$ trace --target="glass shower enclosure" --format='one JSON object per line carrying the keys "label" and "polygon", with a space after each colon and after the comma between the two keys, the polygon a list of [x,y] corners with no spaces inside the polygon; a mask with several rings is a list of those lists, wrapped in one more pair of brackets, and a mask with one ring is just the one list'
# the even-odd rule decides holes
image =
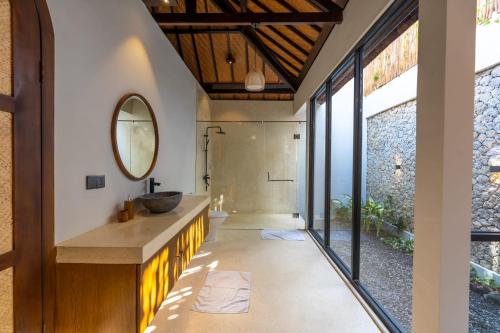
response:
{"label": "glass shower enclosure", "polygon": [[[280,214],[291,213],[299,213],[304,217],[305,209],[305,188],[306,126],[305,122],[198,122],[198,151],[208,148],[208,152],[198,153],[197,156],[202,160],[206,154],[207,164],[207,173],[209,177],[209,192],[214,200],[220,202],[221,195],[223,199],[222,209],[229,213],[275,213]],[[209,145],[203,137],[208,126],[220,126],[227,135],[218,135],[214,132],[209,132]],[[198,174],[197,178],[206,176]]]}

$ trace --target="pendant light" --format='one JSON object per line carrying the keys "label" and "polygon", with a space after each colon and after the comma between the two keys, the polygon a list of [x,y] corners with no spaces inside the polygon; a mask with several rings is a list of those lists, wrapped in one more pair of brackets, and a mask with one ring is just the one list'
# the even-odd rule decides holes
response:
{"label": "pendant light", "polygon": [[256,50],[254,47],[254,68],[247,73],[245,80],[245,89],[248,91],[252,92],[256,92],[263,91],[265,87],[265,79],[264,75],[261,71],[257,69],[256,58]]}

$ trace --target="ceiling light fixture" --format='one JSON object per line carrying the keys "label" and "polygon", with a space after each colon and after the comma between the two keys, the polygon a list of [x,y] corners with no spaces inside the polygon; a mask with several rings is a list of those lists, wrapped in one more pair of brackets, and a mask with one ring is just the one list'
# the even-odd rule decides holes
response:
{"label": "ceiling light fixture", "polygon": [[234,64],[235,63],[235,59],[233,55],[231,54],[233,53],[228,53],[228,55],[227,55],[225,60],[227,64],[228,63],[230,65]]}
{"label": "ceiling light fixture", "polygon": [[226,57],[225,60],[227,64],[231,65],[235,63],[235,59],[232,53],[231,44],[231,39],[229,33],[229,31],[226,35],[227,40],[228,52]]}
{"label": "ceiling light fixture", "polygon": [[[256,57],[256,48],[254,45],[254,66],[253,70],[249,71],[246,76],[245,81],[245,89],[248,91],[252,92],[256,92],[263,91],[265,88],[265,77],[261,70],[257,70]],[[254,26],[255,30],[256,26]]]}
{"label": "ceiling light fixture", "polygon": [[263,91],[265,87],[265,79],[264,75],[261,71],[257,69],[256,62],[256,51],[254,48],[254,68],[247,73],[245,80],[245,89],[248,91],[252,92],[256,92]]}

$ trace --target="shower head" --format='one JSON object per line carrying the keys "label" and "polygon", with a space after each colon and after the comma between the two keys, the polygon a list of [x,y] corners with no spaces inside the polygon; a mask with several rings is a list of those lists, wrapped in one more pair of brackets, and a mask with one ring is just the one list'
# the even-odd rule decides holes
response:
{"label": "shower head", "polygon": [[221,126],[209,126],[208,128],[207,126],[205,133],[205,137],[208,137],[208,131],[211,129],[217,129],[217,132],[214,133],[224,135],[227,133],[225,132],[224,132]]}

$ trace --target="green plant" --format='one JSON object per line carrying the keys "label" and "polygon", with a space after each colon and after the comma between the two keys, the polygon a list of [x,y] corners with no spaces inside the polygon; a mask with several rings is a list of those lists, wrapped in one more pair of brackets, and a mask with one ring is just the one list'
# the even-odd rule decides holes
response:
{"label": "green plant", "polygon": [[384,220],[389,223],[395,225],[397,220],[398,220],[398,213],[395,207],[393,198],[390,194],[385,198],[384,203]]}
{"label": "green plant", "polygon": [[495,291],[500,291],[500,285],[496,283],[497,282],[493,279],[489,278],[483,278],[478,275],[477,272],[474,268],[471,268],[470,281],[474,284],[484,286],[489,288]]}
{"label": "green plant", "polygon": [[409,229],[411,218],[408,214],[404,213],[403,214],[399,216],[397,222],[393,225],[399,230],[397,231],[402,231],[409,230]]}
{"label": "green plant", "polygon": [[390,195],[385,198],[384,203],[384,213],[383,220],[397,228],[400,232],[408,229],[410,225],[411,218],[409,214],[405,212],[401,212],[397,208],[396,210],[393,197]]}
{"label": "green plant", "polygon": [[336,217],[341,220],[350,220],[352,217],[352,197],[346,194],[345,196],[344,194],[344,200],[337,199],[333,199],[332,202],[333,205],[336,213]]}
{"label": "green plant", "polygon": [[362,213],[363,229],[368,232],[371,228],[371,225],[374,224],[376,228],[376,233],[378,237],[381,227],[383,221],[384,209],[384,205],[376,202],[373,198],[369,197],[366,202],[362,208]]}
{"label": "green plant", "polygon": [[408,240],[397,237],[389,237],[387,238],[381,238],[381,241],[385,244],[410,255],[413,255],[414,247],[414,240],[412,239]]}

